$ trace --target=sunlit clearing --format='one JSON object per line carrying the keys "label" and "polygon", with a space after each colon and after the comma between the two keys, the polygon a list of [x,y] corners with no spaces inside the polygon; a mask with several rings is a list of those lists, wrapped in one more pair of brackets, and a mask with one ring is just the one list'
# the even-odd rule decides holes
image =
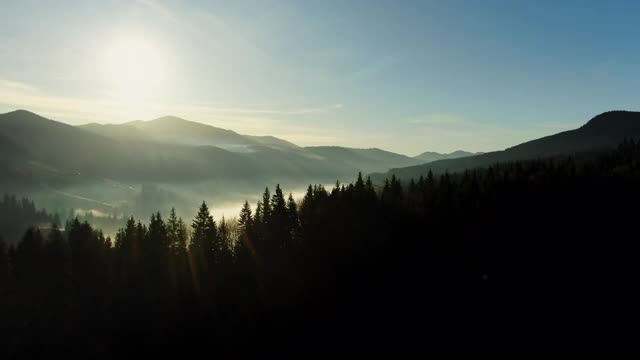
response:
{"label": "sunlit clearing", "polygon": [[164,74],[164,65],[160,51],[147,40],[140,38],[131,37],[117,40],[108,47],[104,60],[105,73],[113,95],[124,100],[135,100],[148,99],[156,93],[163,82]]}

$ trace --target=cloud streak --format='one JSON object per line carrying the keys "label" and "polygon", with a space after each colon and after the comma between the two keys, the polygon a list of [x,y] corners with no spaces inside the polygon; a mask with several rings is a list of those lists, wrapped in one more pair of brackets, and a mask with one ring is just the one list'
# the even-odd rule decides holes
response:
{"label": "cloud streak", "polygon": [[[108,111],[123,104],[116,100],[101,100],[54,96],[44,94],[35,87],[24,83],[4,79],[0,79],[0,103],[7,105],[43,108],[49,108],[53,110],[75,113],[82,109],[92,108],[87,113],[103,110]],[[211,114],[229,114],[299,115],[323,113],[339,110],[343,108],[343,104],[332,104],[323,106],[278,109],[270,108],[219,107],[206,104],[192,104],[190,105],[177,105],[177,109],[185,109],[189,112],[198,111]],[[169,106],[163,105],[159,102],[151,102],[141,101],[147,105],[157,108],[165,109]]]}
{"label": "cloud streak", "polygon": [[[150,119],[166,115],[173,115],[250,135],[273,135],[301,145],[327,145],[350,146],[367,148],[374,147],[405,153],[418,153],[424,151],[452,151],[461,148],[468,151],[489,151],[501,149],[542,136],[576,127],[567,122],[548,122],[522,127],[470,120],[456,113],[438,113],[419,115],[397,123],[395,134],[374,132],[364,129],[348,129],[323,126],[322,115],[336,115],[344,107],[340,104],[291,108],[265,108],[217,106],[205,103],[195,104],[186,104],[158,102],[146,102],[124,103],[117,100],[74,98],[48,95],[32,85],[8,79],[0,79],[0,110],[9,111],[22,108],[36,112],[50,118],[74,124],[93,122],[106,123],[119,123],[133,120]],[[311,127],[308,120],[313,120]]]}

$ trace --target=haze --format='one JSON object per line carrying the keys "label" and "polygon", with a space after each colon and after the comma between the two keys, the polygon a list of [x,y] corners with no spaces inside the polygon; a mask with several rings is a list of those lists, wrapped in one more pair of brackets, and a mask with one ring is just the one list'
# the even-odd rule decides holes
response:
{"label": "haze", "polygon": [[640,277],[637,207],[640,202],[640,37],[638,1],[552,0],[59,0],[0,1],[0,359],[43,358],[50,354],[73,357],[118,359],[138,353],[178,359],[246,352],[353,352],[638,350],[640,294],[634,286]]}

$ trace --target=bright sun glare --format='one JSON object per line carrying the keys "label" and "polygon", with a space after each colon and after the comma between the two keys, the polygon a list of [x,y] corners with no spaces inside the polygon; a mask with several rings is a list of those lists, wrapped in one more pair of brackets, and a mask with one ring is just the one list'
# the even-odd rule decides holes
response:
{"label": "bright sun glare", "polygon": [[151,43],[143,39],[130,37],[132,38],[120,39],[109,46],[104,60],[104,66],[107,78],[113,95],[124,100],[135,100],[146,99],[153,96],[163,82],[164,72],[164,68],[161,55],[158,49]]}

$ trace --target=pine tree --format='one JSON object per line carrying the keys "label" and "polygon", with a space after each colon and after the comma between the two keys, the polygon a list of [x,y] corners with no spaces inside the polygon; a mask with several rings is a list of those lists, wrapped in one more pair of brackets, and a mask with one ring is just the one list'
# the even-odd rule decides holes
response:
{"label": "pine tree", "polygon": [[201,268],[205,271],[214,265],[215,261],[215,244],[217,237],[217,231],[216,224],[204,200],[192,224],[192,234],[191,241],[189,245],[189,251],[196,260]]}
{"label": "pine tree", "polygon": [[77,301],[88,303],[95,301],[95,298],[103,295],[108,279],[108,271],[107,264],[109,251],[106,247],[104,236],[99,232],[95,231],[87,221],[80,223],[76,217],[71,223],[71,225],[67,232],[68,236],[68,242],[71,254],[72,282],[74,288],[87,289]]}
{"label": "pine tree", "polygon": [[188,269],[187,246],[187,229],[182,219],[177,217],[175,210],[175,208],[172,208],[166,226],[169,239],[170,248],[169,267],[170,271],[169,275],[173,286],[180,293],[184,293],[186,289],[184,288],[188,281]]}
{"label": "pine tree", "polygon": [[245,264],[251,254],[251,249],[253,249],[253,239],[254,227],[251,208],[247,200],[245,202],[239,214],[238,223],[240,234],[238,241],[234,245],[234,253],[240,264]]}
{"label": "pine tree", "polygon": [[279,184],[277,186],[276,184],[275,192],[271,200],[271,210],[273,214],[278,213],[278,215],[283,215],[286,211],[286,204],[284,196]]}
{"label": "pine tree", "polygon": [[374,187],[370,177],[367,177],[367,180],[365,184],[365,188],[366,194],[367,204],[369,209],[374,206],[378,198]]}
{"label": "pine tree", "polygon": [[248,202],[249,201],[245,201],[239,215],[238,222],[239,225],[242,230],[246,231],[252,228],[253,222],[252,213],[251,208]]}
{"label": "pine tree", "polygon": [[279,184],[275,187],[275,192],[271,200],[271,220],[267,225],[271,243],[269,246],[270,251],[275,251],[279,248],[280,249],[287,248],[291,241],[288,226],[288,218],[285,198]]}
{"label": "pine tree", "polygon": [[223,215],[220,221],[218,227],[214,248],[216,260],[216,264],[225,265],[229,264],[230,260],[230,236],[228,226]]}
{"label": "pine tree", "polygon": [[171,251],[169,235],[165,224],[159,212],[155,213],[157,214],[152,215],[150,221],[144,244],[143,253],[144,254],[146,275],[147,281],[162,282],[169,263],[169,255]]}
{"label": "pine tree", "polygon": [[154,254],[162,256],[167,253],[170,247],[170,243],[169,234],[166,226],[161,216],[160,212],[156,212],[158,213],[152,215],[150,221],[145,243],[147,250],[152,251]]}
{"label": "pine tree", "polygon": [[385,179],[384,185],[382,189],[381,196],[381,200],[383,204],[387,206],[391,204],[392,202],[392,193],[391,186],[389,180],[390,179]]}
{"label": "pine tree", "polygon": [[291,193],[290,193],[287,200],[287,207],[286,205],[288,223],[287,225],[289,233],[289,237],[292,241],[292,245],[295,246],[299,245],[301,241],[301,234],[300,223],[298,215],[298,209],[297,204],[294,199]]}
{"label": "pine tree", "polygon": [[129,217],[124,227],[117,230],[115,241],[115,246],[116,260],[114,272],[117,283],[122,289],[130,285],[133,280],[135,270],[141,249],[136,234],[136,225],[134,217]]}
{"label": "pine tree", "polygon": [[393,203],[397,206],[401,205],[402,203],[403,196],[403,192],[400,181],[396,178],[395,174],[393,174],[391,180],[390,186],[391,186],[392,195],[393,199]]}
{"label": "pine tree", "polygon": [[364,192],[365,188],[365,184],[362,177],[362,173],[360,172],[359,171],[357,179],[354,186],[354,189],[358,195]]}
{"label": "pine tree", "polygon": [[419,186],[416,183],[413,178],[411,178],[408,185],[407,194],[406,204],[410,210],[415,211],[419,210],[421,201],[421,195]]}
{"label": "pine tree", "polygon": [[299,215],[301,223],[306,224],[310,223],[312,219],[312,215],[315,203],[314,202],[314,196],[313,189],[312,185],[309,185],[305,194],[301,202],[299,211]]}
{"label": "pine tree", "polygon": [[[68,300],[68,296],[71,289],[71,253],[67,242],[64,238],[62,233],[58,227],[58,223],[54,222],[49,233],[47,242],[44,247],[44,264],[47,270],[47,283],[48,291],[51,296],[51,299],[60,302],[64,302]],[[59,302],[57,305],[61,305]]]}
{"label": "pine tree", "polygon": [[42,280],[42,276],[45,272],[41,270],[43,255],[43,240],[41,232],[36,228],[30,227],[26,232],[16,249],[13,259],[13,266],[14,276],[17,281],[27,286],[37,286]]}
{"label": "pine tree", "polygon": [[331,192],[331,196],[332,196],[336,197],[340,195],[341,189],[341,185],[339,181],[337,179],[336,182]]}
{"label": "pine tree", "polygon": [[175,239],[174,250],[178,255],[182,256],[186,254],[187,249],[188,235],[188,231],[186,225],[183,221],[181,217],[177,221],[175,232]]}
{"label": "pine tree", "polygon": [[272,213],[272,209],[270,201],[271,201],[271,197],[270,192],[268,187],[266,187],[264,193],[263,192],[262,207],[262,220],[263,224],[267,225],[270,222]]}
{"label": "pine tree", "polygon": [[169,245],[173,254],[176,254],[178,251],[177,246],[178,248],[178,227],[179,227],[177,215],[174,207],[172,207],[170,213],[169,217],[166,224],[166,228],[168,239]]}
{"label": "pine tree", "polygon": [[253,223],[256,228],[261,226],[264,222],[263,206],[261,201],[257,201],[256,209]]}

